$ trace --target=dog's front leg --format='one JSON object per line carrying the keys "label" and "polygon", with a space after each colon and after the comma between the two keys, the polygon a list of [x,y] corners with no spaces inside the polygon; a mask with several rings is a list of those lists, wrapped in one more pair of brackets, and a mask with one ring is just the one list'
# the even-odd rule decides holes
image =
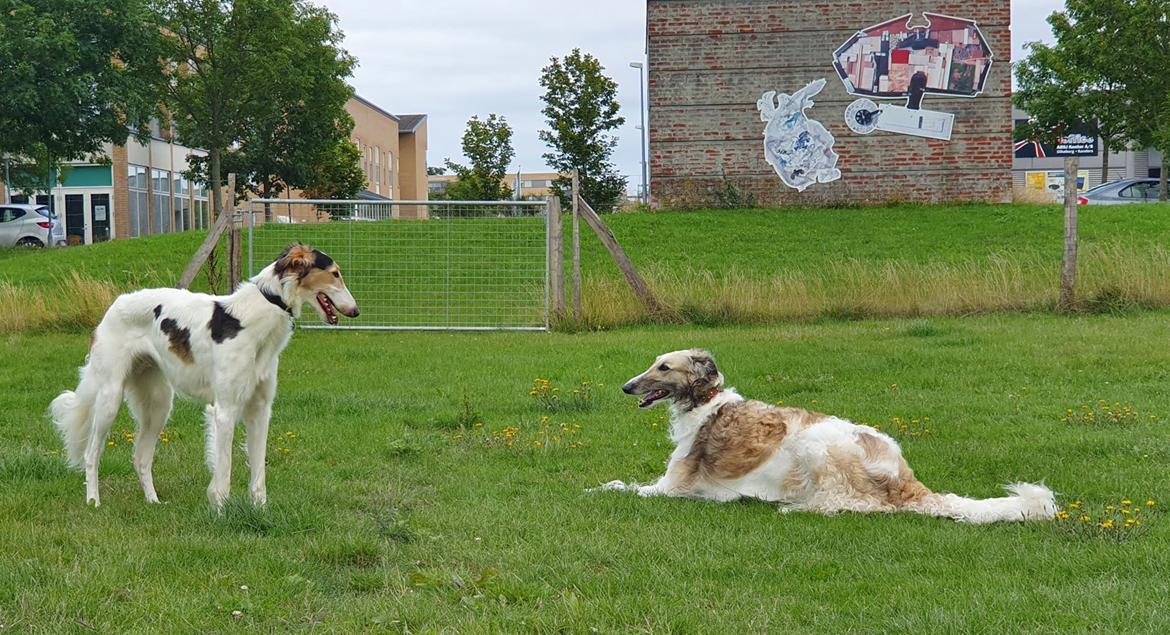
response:
{"label": "dog's front leg", "polygon": [[275,395],[276,383],[275,376],[261,382],[257,387],[243,415],[247,431],[246,448],[250,470],[250,482],[249,489],[252,501],[255,506],[264,506],[267,500],[265,476],[266,444],[271,414],[272,404]]}
{"label": "dog's front leg", "polygon": [[221,509],[229,494],[232,456],[232,446],[235,424],[239,420],[240,410],[238,406],[218,402],[209,410],[206,455],[212,475],[207,491],[208,500],[214,509]]}
{"label": "dog's front leg", "polygon": [[647,497],[660,495],[685,497],[692,495],[690,491],[696,480],[699,465],[695,459],[688,457],[680,459],[672,459],[668,465],[666,473],[653,484],[638,487],[636,491],[639,496]]}

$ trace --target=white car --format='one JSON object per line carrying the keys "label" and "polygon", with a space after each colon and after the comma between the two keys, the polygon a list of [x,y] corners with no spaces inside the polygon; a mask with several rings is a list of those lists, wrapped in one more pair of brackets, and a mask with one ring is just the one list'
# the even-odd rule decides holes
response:
{"label": "white car", "polygon": [[22,247],[43,247],[47,245],[63,245],[66,241],[64,226],[46,205],[22,204],[0,204],[0,248],[17,246]]}

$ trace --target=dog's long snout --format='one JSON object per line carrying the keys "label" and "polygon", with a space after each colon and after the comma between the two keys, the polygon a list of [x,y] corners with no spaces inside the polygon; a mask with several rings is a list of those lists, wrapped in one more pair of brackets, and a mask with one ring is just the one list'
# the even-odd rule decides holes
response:
{"label": "dog's long snout", "polygon": [[622,389],[625,394],[629,394],[631,395],[635,394],[635,390],[637,381],[637,378],[636,378],[629,381],[623,385]]}
{"label": "dog's long snout", "polygon": [[351,318],[355,318],[360,315],[360,311],[356,305],[352,308],[353,309],[345,314]]}

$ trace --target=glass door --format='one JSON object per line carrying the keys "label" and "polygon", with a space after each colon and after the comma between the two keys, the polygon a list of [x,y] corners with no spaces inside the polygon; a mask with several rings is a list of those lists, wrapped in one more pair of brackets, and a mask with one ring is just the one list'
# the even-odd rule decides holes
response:
{"label": "glass door", "polygon": [[110,217],[112,213],[109,202],[110,198],[110,194],[90,194],[90,201],[91,215],[92,241],[94,243],[106,241],[110,239]]}
{"label": "glass door", "polygon": [[85,244],[85,223],[84,194],[65,194],[65,201],[66,241],[69,246]]}

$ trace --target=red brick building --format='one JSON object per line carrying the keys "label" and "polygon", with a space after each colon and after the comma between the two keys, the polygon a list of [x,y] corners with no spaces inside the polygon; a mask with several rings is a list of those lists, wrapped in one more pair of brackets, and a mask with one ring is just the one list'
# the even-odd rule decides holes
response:
{"label": "red brick building", "polygon": [[[647,45],[651,195],[658,206],[709,205],[733,195],[761,204],[806,204],[965,201],[1011,201],[1012,139],[1010,68],[1010,1],[983,0],[894,3],[847,0],[648,0]],[[823,165],[812,172],[821,176],[801,182],[780,175],[801,162],[810,138]],[[774,152],[765,156],[765,132],[792,124],[811,133],[776,141]],[[812,106],[802,110],[809,123],[784,108],[785,99],[810,85]],[[766,101],[779,119],[774,125],[762,120]],[[831,151],[814,145],[825,133],[833,136]],[[776,102],[763,98],[767,90],[782,93]],[[920,105],[909,104],[916,83]]]}

